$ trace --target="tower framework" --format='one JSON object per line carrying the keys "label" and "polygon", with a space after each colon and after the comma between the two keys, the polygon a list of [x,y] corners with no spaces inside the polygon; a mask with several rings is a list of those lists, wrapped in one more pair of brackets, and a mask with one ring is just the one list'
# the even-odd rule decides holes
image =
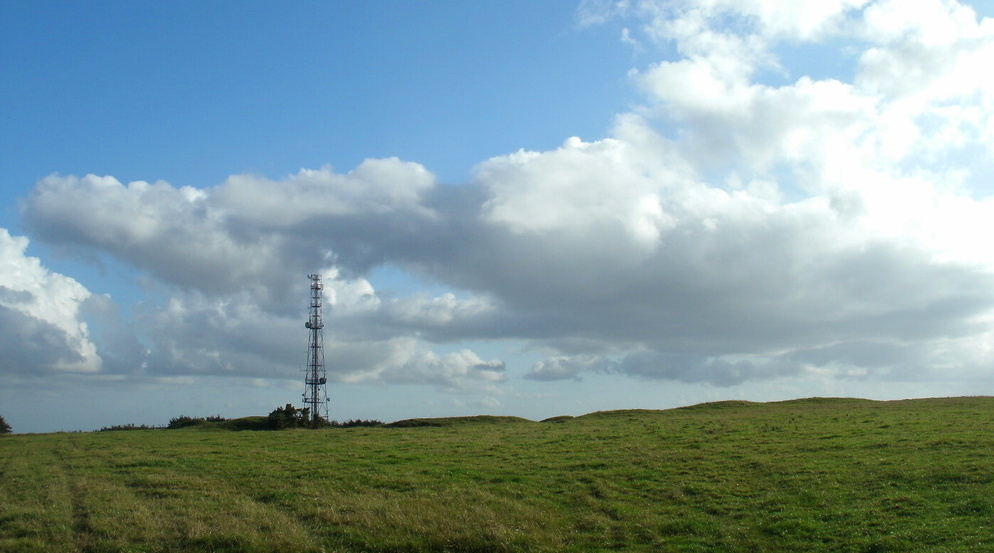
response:
{"label": "tower framework", "polygon": [[309,330],[309,339],[303,402],[309,406],[312,422],[317,424],[321,418],[328,419],[328,408],[329,400],[326,387],[327,379],[323,349],[323,337],[322,302],[323,286],[320,274],[312,274],[307,276],[311,280],[309,317],[304,326]]}

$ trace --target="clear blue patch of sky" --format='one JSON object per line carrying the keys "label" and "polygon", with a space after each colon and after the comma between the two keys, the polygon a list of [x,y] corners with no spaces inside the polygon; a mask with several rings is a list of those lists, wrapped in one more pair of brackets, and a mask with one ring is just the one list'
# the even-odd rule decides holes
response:
{"label": "clear blue patch of sky", "polygon": [[442,283],[427,280],[415,274],[409,272],[393,264],[383,264],[375,267],[365,277],[373,286],[379,297],[386,299],[396,299],[421,294],[435,296],[456,292],[448,286]]}
{"label": "clear blue patch of sky", "polygon": [[570,3],[513,1],[496,3],[375,1],[370,3],[318,2],[165,3],[120,1],[91,4],[64,2],[7,2],[0,7],[0,71],[5,75],[0,90],[7,120],[0,137],[6,186],[24,189],[46,174],[111,174],[123,181],[164,179],[176,185],[210,186],[237,172],[257,172],[273,177],[328,164],[346,172],[367,157],[397,156],[426,165],[444,181],[465,181],[472,166],[486,158],[522,149],[543,149],[558,146],[568,135],[599,139],[611,125],[610,114],[627,109],[629,89],[625,74],[631,54],[612,27],[576,29]]}

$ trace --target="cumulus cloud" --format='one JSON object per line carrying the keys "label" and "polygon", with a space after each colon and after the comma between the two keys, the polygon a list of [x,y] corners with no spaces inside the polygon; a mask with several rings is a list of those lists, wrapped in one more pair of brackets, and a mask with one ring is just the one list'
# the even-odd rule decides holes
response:
{"label": "cumulus cloud", "polygon": [[212,198],[216,204],[230,211],[232,217],[254,228],[282,228],[295,227],[322,216],[339,216],[379,214],[393,214],[411,212],[430,218],[431,212],[422,205],[420,196],[434,185],[434,176],[420,165],[394,159],[366,160],[348,174],[337,174],[328,165],[318,170],[303,169],[280,182],[255,175],[234,175],[214,191]]}
{"label": "cumulus cloud", "polygon": [[[39,181],[24,207],[25,224],[39,238],[122,260],[175,287],[174,299],[146,315],[155,337],[148,367],[163,373],[290,374],[302,277],[319,265],[328,277],[328,360],[342,381],[430,384],[445,389],[490,389],[508,379],[504,360],[484,360],[458,344],[470,340],[515,340],[549,354],[525,375],[534,380],[580,380],[586,372],[724,385],[805,374],[830,374],[842,378],[932,378],[937,373],[990,370],[992,355],[976,348],[990,336],[994,291],[994,256],[983,240],[994,232],[994,202],[983,190],[992,171],[994,84],[983,62],[994,54],[994,24],[954,1],[937,1],[853,0],[814,2],[585,2],[579,17],[585,26],[629,16],[640,23],[624,34],[626,42],[669,45],[676,54],[630,73],[645,98],[643,107],[617,117],[610,137],[592,140],[570,138],[551,151],[520,151],[482,161],[468,184],[443,187],[424,166],[395,159],[368,160],[352,171],[307,170],[279,179],[237,174],[214,188],[195,189],[163,183],[121,183],[111,177],[48,177]],[[851,65],[833,76],[793,76],[780,52],[799,44],[817,44]],[[387,298],[375,290],[370,271],[385,264],[448,291]],[[27,300],[12,286],[7,305]]]}
{"label": "cumulus cloud", "polygon": [[89,175],[82,177],[52,175],[39,181],[23,209],[24,222],[38,237],[54,243],[117,257],[176,287],[219,295],[233,289],[250,290],[257,301],[275,310],[289,302],[288,275],[306,274],[313,261],[341,257],[365,268],[382,260],[383,253],[347,246],[350,242],[340,235],[341,251],[330,249],[327,234],[376,233],[401,241],[407,226],[431,219],[432,213],[417,201],[422,192],[433,185],[434,177],[418,164],[387,159],[366,161],[349,174],[335,174],[330,168],[303,170],[278,182],[251,175],[235,175],[216,188],[203,190],[161,182],[151,183],[140,181],[123,184],[113,177]]}
{"label": "cumulus cloud", "polygon": [[394,362],[382,368],[374,364],[356,380],[363,381],[367,380],[372,376],[390,382],[418,384],[432,384],[449,390],[463,390],[469,387],[479,387],[486,390],[505,380],[505,367],[503,362],[496,360],[485,361],[472,351],[465,349],[450,353],[440,354],[416,347],[408,340],[394,340],[390,352]]}
{"label": "cumulus cloud", "polygon": [[581,355],[577,356],[555,356],[544,359],[535,364],[524,378],[547,381],[568,379],[581,380],[584,373],[595,372],[607,372],[614,369],[614,363],[601,356],[593,355]]}
{"label": "cumulus cloud", "polygon": [[54,373],[93,373],[101,370],[102,361],[90,337],[87,325],[81,315],[81,307],[92,294],[70,277],[48,271],[41,264],[39,259],[25,255],[28,244],[27,238],[11,236],[7,229],[0,228],[0,321],[4,330],[0,339],[0,373],[17,373],[21,376],[42,376]]}

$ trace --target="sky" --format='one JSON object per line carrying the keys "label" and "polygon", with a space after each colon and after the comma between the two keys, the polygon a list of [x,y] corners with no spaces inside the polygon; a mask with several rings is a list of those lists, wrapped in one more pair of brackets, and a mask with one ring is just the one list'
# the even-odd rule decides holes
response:
{"label": "sky", "polygon": [[0,2],[0,413],[16,432],[86,431],[119,424],[165,425],[172,416],[261,416],[289,402],[302,407],[308,337],[309,273],[320,273],[325,285],[324,339],[331,418],[382,420],[488,414],[540,419],[612,409],[662,409],[717,400],[772,401],[819,395],[883,399],[994,394],[994,72],[994,3],[941,0],[688,0],[267,2],[209,3],[129,1],[78,2]]}

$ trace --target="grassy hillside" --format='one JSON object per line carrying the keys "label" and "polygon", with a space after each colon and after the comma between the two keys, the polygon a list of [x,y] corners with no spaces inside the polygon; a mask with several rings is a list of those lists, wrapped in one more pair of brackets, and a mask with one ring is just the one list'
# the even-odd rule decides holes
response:
{"label": "grassy hillside", "polygon": [[405,552],[428,551],[822,551],[845,552],[994,550],[994,397],[887,402],[817,399],[765,404],[723,402],[665,411],[615,411],[536,422],[500,417],[418,420],[390,427],[264,432],[235,432],[200,428],[76,434],[14,435],[0,438],[0,551],[90,552],[117,551],[334,551]]}

